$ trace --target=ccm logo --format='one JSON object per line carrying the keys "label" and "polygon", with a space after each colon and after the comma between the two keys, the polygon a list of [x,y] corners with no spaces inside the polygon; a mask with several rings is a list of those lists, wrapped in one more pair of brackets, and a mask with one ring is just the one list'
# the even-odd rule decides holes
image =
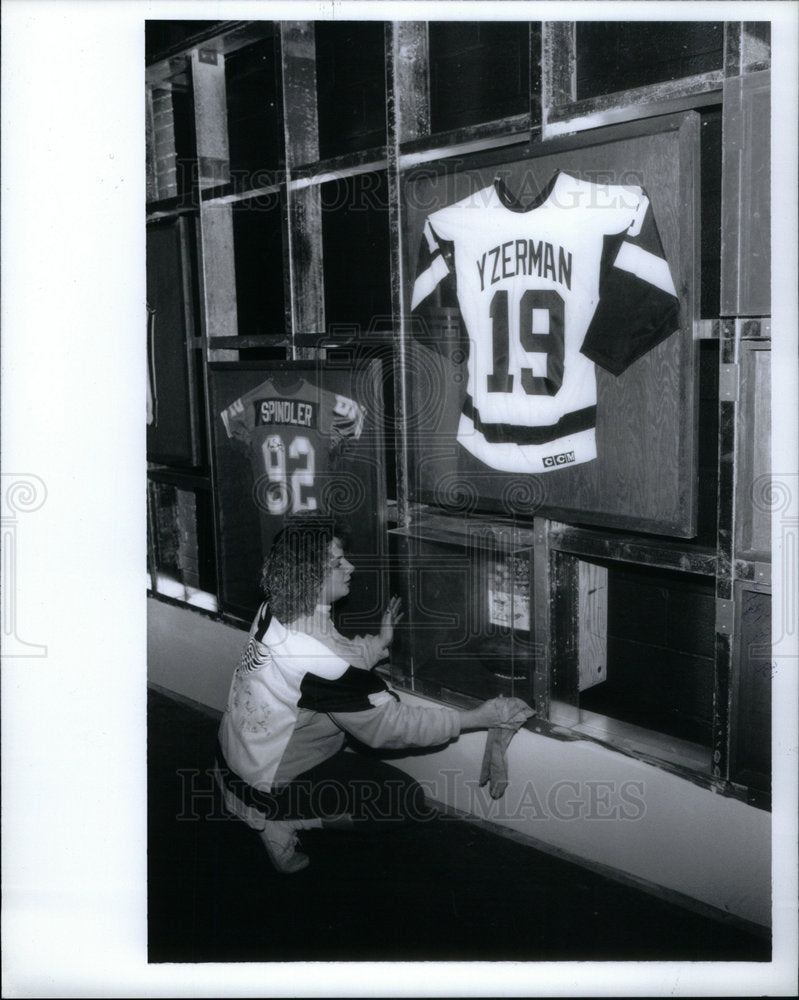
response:
{"label": "ccm logo", "polygon": [[575,462],[574,450],[569,452],[543,458],[543,463],[545,468],[550,468]]}

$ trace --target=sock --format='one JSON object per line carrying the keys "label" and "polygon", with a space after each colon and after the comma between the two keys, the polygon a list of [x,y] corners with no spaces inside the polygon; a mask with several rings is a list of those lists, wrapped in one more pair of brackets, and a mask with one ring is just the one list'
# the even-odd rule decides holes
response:
{"label": "sock", "polygon": [[497,799],[503,796],[508,784],[508,777],[506,757],[506,751],[515,730],[507,728],[493,727],[488,731],[482,763],[479,784],[480,788],[489,783],[489,791],[492,798]]}

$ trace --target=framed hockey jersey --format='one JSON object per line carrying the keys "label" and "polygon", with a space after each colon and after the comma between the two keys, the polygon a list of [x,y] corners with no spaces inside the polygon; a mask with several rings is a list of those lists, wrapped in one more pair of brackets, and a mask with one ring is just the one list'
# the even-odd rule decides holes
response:
{"label": "framed hockey jersey", "polygon": [[318,511],[331,516],[345,530],[359,570],[344,612],[353,625],[370,620],[373,610],[379,619],[382,581],[379,562],[383,544],[385,493],[382,427],[383,406],[377,362],[342,368],[313,361],[275,363],[218,363],[210,365],[215,481],[223,610],[244,620],[253,615],[262,598],[258,586],[262,562],[287,515]]}
{"label": "framed hockey jersey", "polygon": [[698,282],[698,117],[688,112],[507,151],[417,168],[405,178],[407,297],[409,427],[412,433],[409,478],[414,499],[463,512],[473,509],[516,516],[540,512],[597,523],[690,537],[695,529],[695,416],[693,320]]}

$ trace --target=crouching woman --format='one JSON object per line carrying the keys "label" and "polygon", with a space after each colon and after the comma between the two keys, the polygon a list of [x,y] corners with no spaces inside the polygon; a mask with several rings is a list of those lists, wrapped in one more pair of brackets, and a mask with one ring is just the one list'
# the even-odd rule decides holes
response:
{"label": "crouching woman", "polygon": [[464,731],[497,727],[516,729],[534,712],[521,699],[496,697],[471,710],[405,704],[373,668],[386,657],[400,613],[398,599],[390,600],[377,634],[348,639],[339,633],[331,620],[331,604],[348,593],[354,567],[345,556],[341,538],[330,522],[309,518],[288,524],[275,540],[263,570],[264,603],[260,606],[233,678],[219,733],[215,774],[227,808],[258,832],[274,868],[284,873],[300,872],[310,861],[298,848],[298,831],[315,827],[421,820],[431,816],[420,785],[370,751],[441,747]]}

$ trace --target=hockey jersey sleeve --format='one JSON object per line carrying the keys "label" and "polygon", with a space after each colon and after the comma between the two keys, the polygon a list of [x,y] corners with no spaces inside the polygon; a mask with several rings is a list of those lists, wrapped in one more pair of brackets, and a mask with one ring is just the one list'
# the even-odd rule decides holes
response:
{"label": "hockey jersey sleeve", "polygon": [[340,679],[331,682],[308,674],[302,682],[299,707],[326,713],[343,730],[370,747],[388,749],[433,746],[448,742],[460,733],[460,723],[457,711],[441,706],[419,707],[403,704],[378,675],[351,667]]}
{"label": "hockey jersey sleeve", "polygon": [[413,288],[411,304],[414,338],[426,345],[444,353],[447,347],[439,341],[436,335],[436,312],[445,309],[459,311],[454,260],[454,242],[442,237],[438,221],[443,212],[438,212],[426,221],[420,242],[415,280]]}
{"label": "hockey jersey sleeve", "polygon": [[638,201],[634,219],[625,231],[605,236],[600,272],[599,301],[584,339],[581,352],[592,361],[614,375],[618,375],[677,329],[679,322],[679,302],[648,197],[640,187],[637,191]]}
{"label": "hockey jersey sleeve", "polygon": [[417,312],[425,306],[457,306],[457,291],[455,282],[453,260],[454,247],[453,242],[443,239],[434,226],[434,219],[428,219],[425,223],[419,249],[416,273],[412,295],[411,310]]}

